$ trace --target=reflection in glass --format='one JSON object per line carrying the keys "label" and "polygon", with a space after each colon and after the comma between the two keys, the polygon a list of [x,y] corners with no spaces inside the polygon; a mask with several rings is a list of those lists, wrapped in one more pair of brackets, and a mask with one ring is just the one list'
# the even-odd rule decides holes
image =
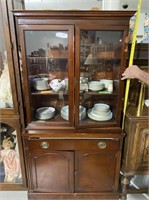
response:
{"label": "reflection in glass", "polygon": [[18,145],[17,138],[17,134],[15,129],[7,125],[2,123],[1,125],[0,132],[0,182],[3,183],[3,182],[8,183],[22,183],[22,176],[20,163]]}

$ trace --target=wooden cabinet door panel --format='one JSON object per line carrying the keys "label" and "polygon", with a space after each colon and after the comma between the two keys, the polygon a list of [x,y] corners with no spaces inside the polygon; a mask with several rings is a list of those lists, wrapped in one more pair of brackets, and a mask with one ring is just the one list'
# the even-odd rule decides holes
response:
{"label": "wooden cabinet door panel", "polygon": [[116,154],[112,154],[108,153],[104,154],[100,152],[96,151],[88,151],[90,152],[84,151],[80,151],[76,152],[76,167],[75,172],[76,170],[75,177],[75,191],[77,192],[86,191],[91,192],[96,191],[113,191],[114,189],[115,176],[116,164]]}
{"label": "wooden cabinet door panel", "polygon": [[145,136],[144,148],[143,155],[143,160],[142,158],[143,162],[143,163],[147,163],[148,161],[149,147],[149,130],[148,128],[148,132]]}
{"label": "wooden cabinet door panel", "polygon": [[129,126],[129,128],[126,133],[127,133],[127,137],[125,143],[124,156],[123,161],[125,164],[125,171],[130,172],[139,171],[143,170],[144,171],[148,171],[148,156],[149,138],[149,130],[147,121],[143,122],[139,121],[134,121],[130,122],[130,120],[127,126]]}
{"label": "wooden cabinet door panel", "polygon": [[149,129],[147,128],[148,129],[143,129],[140,133],[141,138],[140,141],[140,149],[141,147],[140,152],[140,159],[141,160],[137,159],[139,167],[139,168],[146,169],[147,169],[148,165],[148,161],[149,149]]}
{"label": "wooden cabinet door panel", "polygon": [[47,192],[73,192],[74,188],[73,184],[74,180],[73,181],[74,174],[73,176],[74,170],[74,157],[73,152],[63,151],[49,151],[51,152],[43,151],[33,151],[30,153],[30,157],[31,171],[32,186],[31,186],[34,191]]}

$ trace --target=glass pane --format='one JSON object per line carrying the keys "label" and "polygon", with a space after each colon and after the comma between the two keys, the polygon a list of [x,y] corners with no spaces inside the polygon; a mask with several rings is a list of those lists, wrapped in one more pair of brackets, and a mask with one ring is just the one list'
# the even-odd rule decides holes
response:
{"label": "glass pane", "polygon": [[[108,122],[113,119],[116,119],[116,115],[118,110],[118,98],[120,70],[122,50],[122,44],[123,32],[119,31],[91,31],[81,30],[81,40],[80,47],[81,51],[80,60],[80,104],[82,107],[80,110],[80,123],[84,123],[93,124],[102,121],[102,123],[108,121]],[[89,120],[83,120],[87,118]]]}
{"label": "glass pane", "polygon": [[[4,33],[2,18],[2,12],[0,12],[0,108],[12,108],[13,106],[12,95],[10,81],[9,73],[9,69],[7,61],[7,56],[5,44]],[[0,9],[1,11],[1,6]]]}
{"label": "glass pane", "polygon": [[30,94],[31,110],[32,120],[47,120],[62,121],[63,119],[68,120],[69,113],[68,108],[68,74],[68,31],[57,31],[54,30],[50,31],[25,31],[25,41],[27,60],[28,72],[29,88]]}
{"label": "glass pane", "polygon": [[1,125],[0,132],[0,154],[0,183],[4,183],[2,182],[9,183],[22,183],[22,176],[20,163],[19,152],[18,147],[17,134],[15,129],[6,124],[2,123]]}

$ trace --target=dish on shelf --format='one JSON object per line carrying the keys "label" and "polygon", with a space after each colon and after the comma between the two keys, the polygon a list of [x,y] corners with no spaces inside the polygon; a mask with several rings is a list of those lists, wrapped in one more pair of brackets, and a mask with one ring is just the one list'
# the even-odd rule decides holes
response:
{"label": "dish on shelf", "polygon": [[103,89],[104,87],[104,83],[102,83],[99,81],[91,81],[87,84],[89,85],[89,89],[93,91],[98,91]]}
{"label": "dish on shelf", "polygon": [[112,113],[111,111],[109,112],[107,116],[99,115],[93,113],[92,110],[93,109],[89,109],[87,113],[89,118],[94,120],[97,121],[107,121],[111,119],[112,119],[113,114]]}
{"label": "dish on shelf", "polygon": [[110,110],[110,106],[107,104],[101,103],[97,103],[96,105],[95,103],[93,108],[95,111],[104,112],[108,112]]}
{"label": "dish on shelf", "polygon": [[93,106],[92,111],[93,116],[94,115],[101,116],[105,117],[110,115],[111,111],[110,110],[105,112],[106,111],[100,111],[96,110]]}
{"label": "dish on shelf", "polygon": [[49,89],[48,80],[50,79],[46,78],[34,78],[32,81],[32,87],[33,85],[34,89],[39,90],[45,90]]}
{"label": "dish on shelf", "polygon": [[110,106],[108,104],[100,103],[96,103],[98,104],[94,104],[94,107],[88,110],[88,117],[94,120],[99,121],[106,121],[111,119],[112,117],[112,113],[110,109]]}
{"label": "dish on shelf", "polygon": [[36,111],[36,117],[39,119],[44,120],[51,119],[55,114],[55,108],[51,107],[40,107],[42,108],[38,108]]}
{"label": "dish on shelf", "polygon": [[54,79],[49,83],[51,84],[49,84],[52,89],[56,92],[58,92],[60,89],[65,88],[65,80],[62,80],[62,81],[58,79]]}
{"label": "dish on shelf", "polygon": [[[69,120],[69,106],[67,105],[61,108],[61,117],[66,120]],[[86,108],[82,106],[79,106],[79,120],[81,120],[85,118],[86,116]]]}
{"label": "dish on shelf", "polygon": [[113,90],[113,80],[105,79],[101,79],[100,82],[103,83],[104,83],[105,87],[105,89],[109,91],[110,92],[114,91]]}
{"label": "dish on shelf", "polygon": [[100,79],[100,82],[103,83],[104,83],[106,89],[107,89],[109,84],[113,84],[113,80],[107,79]]}

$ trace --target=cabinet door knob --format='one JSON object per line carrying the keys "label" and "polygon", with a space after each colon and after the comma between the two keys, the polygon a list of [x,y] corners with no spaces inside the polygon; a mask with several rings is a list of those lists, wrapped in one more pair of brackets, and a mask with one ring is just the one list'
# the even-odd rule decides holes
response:
{"label": "cabinet door knob", "polygon": [[101,141],[103,142],[98,142],[97,145],[99,149],[105,149],[106,147],[106,142],[105,142]]}
{"label": "cabinet door knob", "polygon": [[44,141],[40,143],[40,147],[43,149],[45,149],[49,148],[49,143],[45,141]]}

